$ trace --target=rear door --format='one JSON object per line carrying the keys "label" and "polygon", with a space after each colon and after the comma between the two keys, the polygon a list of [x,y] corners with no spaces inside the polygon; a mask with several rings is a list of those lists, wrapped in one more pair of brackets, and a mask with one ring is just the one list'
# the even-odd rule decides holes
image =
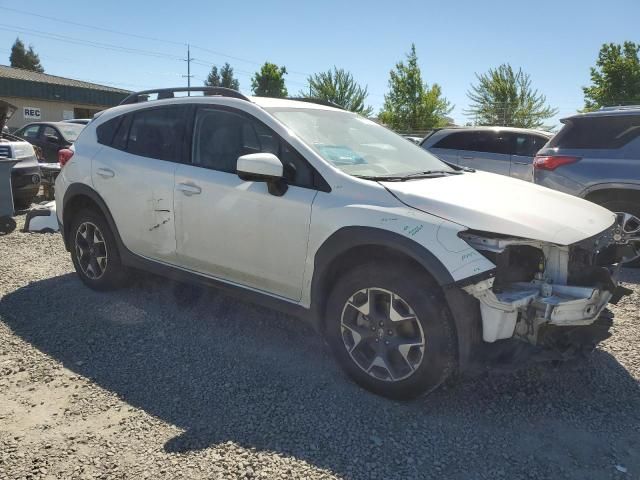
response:
{"label": "rear door", "polygon": [[186,124],[190,107],[182,105],[146,108],[129,113],[108,121],[97,128],[98,142],[105,146],[94,156],[92,163],[92,178],[95,189],[102,196],[110,210],[125,246],[134,253],[147,258],[169,262],[175,261],[176,247],[175,240],[173,198],[175,169],[188,155],[185,136]]}
{"label": "rear door", "polygon": [[467,141],[460,156],[460,165],[485,171],[505,175],[509,175],[510,171],[510,157],[509,152],[508,139],[505,132],[489,130],[475,130],[467,132]]}
{"label": "rear door", "polygon": [[510,175],[513,177],[528,181],[533,181],[533,160],[537,152],[547,143],[549,139],[542,135],[527,133],[515,133],[510,133],[511,156]]}
{"label": "rear door", "polygon": [[58,130],[49,125],[45,125],[41,130],[39,137],[39,141],[38,145],[42,149],[46,162],[58,162],[58,152],[66,143]]}

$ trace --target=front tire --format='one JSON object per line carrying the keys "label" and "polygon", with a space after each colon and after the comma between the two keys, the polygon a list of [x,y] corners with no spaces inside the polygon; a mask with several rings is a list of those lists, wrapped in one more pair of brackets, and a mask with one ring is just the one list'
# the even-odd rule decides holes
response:
{"label": "front tire", "polygon": [[83,283],[94,290],[102,291],[120,288],[125,282],[126,276],[124,267],[122,266],[116,242],[113,233],[102,215],[90,209],[83,209],[74,217],[70,231],[70,237],[72,245],[71,256],[76,271]]}
{"label": "front tire", "polygon": [[383,263],[363,265],[355,268],[339,279],[328,299],[326,315],[326,334],[329,345],[342,368],[359,385],[375,393],[394,399],[409,399],[434,390],[456,369],[456,338],[454,326],[437,285],[425,272],[415,268]]}

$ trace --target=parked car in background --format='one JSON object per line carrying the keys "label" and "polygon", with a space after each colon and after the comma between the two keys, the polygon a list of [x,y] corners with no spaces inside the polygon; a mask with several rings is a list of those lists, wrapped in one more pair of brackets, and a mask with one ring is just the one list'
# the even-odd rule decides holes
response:
{"label": "parked car in background", "polygon": [[[364,388],[395,398],[408,398],[434,389],[456,370],[465,370],[494,358],[518,360],[541,351],[551,359],[591,349],[607,336],[612,318],[599,316],[609,301],[615,302],[628,292],[618,284],[619,262],[640,252],[628,250],[613,213],[583,200],[514,179],[450,165],[375,122],[348,111],[312,103],[264,97],[248,98],[236,91],[222,88],[198,88],[208,95],[172,98],[174,93],[197,90],[180,88],[135,93],[91,122],[71,149],[60,151],[62,169],[56,180],[56,211],[65,243],[79,277],[90,289],[107,290],[124,286],[129,267],[147,269],[166,276],[215,285],[306,317],[326,339],[343,369]],[[164,100],[148,100],[152,92]]]}
{"label": "parked car in background", "polygon": [[564,126],[538,154],[534,162],[534,181],[538,184],[592,201],[620,214],[624,230],[629,233],[635,232],[640,242],[640,106],[606,108],[596,111],[572,116],[562,120]]}
{"label": "parked car in background", "polygon": [[72,123],[77,124],[86,125],[92,120],[90,119],[71,119],[67,120],[64,120],[65,123]]}
{"label": "parked car in background", "polygon": [[435,130],[422,141],[421,146],[437,156],[444,161],[457,165],[509,176],[529,181],[533,181],[533,159],[538,150],[552,137],[551,133],[538,130],[503,127],[452,127]]}
{"label": "parked car in background", "polygon": [[58,162],[58,151],[73,144],[85,125],[63,122],[36,122],[25,125],[14,133],[15,135],[22,138],[28,142],[41,148],[42,150],[45,162]]}
{"label": "parked car in background", "polygon": [[422,142],[423,137],[419,136],[411,135],[402,135],[403,137],[412,142],[418,145]]}
{"label": "parked car in background", "polygon": [[20,161],[12,167],[11,174],[11,183],[14,206],[18,209],[25,208],[29,206],[34,198],[38,193],[41,181],[41,172],[34,148],[32,145],[20,138],[10,134],[5,130],[6,122],[17,108],[5,101],[0,100],[0,158],[14,158]]}

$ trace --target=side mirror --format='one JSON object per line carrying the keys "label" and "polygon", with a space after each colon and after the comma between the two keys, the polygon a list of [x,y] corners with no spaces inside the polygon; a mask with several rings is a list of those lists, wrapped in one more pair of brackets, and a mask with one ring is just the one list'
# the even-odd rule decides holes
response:
{"label": "side mirror", "polygon": [[236,165],[237,174],[242,180],[249,181],[266,182],[268,187],[269,193],[276,196],[282,196],[287,191],[288,187],[286,182],[283,177],[283,166],[278,157],[270,153],[255,153],[241,156],[237,160],[237,167]]}

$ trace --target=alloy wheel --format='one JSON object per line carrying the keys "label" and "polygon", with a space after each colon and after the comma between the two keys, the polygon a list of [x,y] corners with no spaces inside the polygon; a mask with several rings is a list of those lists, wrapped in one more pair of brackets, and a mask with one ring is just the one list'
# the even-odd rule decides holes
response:
{"label": "alloy wheel", "polygon": [[97,226],[91,222],[84,222],[78,227],[75,240],[76,254],[79,266],[84,274],[92,280],[96,280],[103,276],[106,270],[108,258],[108,253],[103,234]]}
{"label": "alloy wheel", "polygon": [[394,292],[380,288],[366,288],[357,292],[350,297],[343,307],[341,321],[341,330],[344,346],[354,362],[369,375],[379,380],[394,382],[405,379],[412,375],[422,363],[425,349],[425,336],[421,325],[415,312],[407,302]]}

